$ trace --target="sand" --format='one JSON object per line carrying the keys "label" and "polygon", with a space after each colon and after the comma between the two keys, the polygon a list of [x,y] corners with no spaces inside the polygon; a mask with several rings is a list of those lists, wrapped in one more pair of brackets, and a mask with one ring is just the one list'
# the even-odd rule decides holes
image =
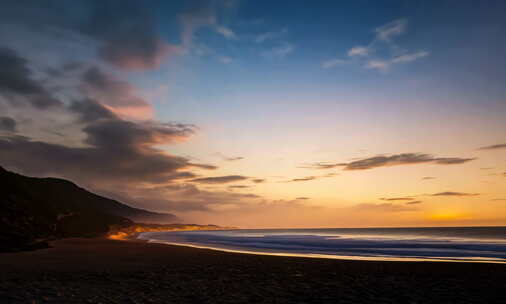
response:
{"label": "sand", "polygon": [[19,253],[0,253],[0,303],[331,303],[506,303],[506,265],[494,264],[433,262],[394,262],[358,261],[253,255],[132,241],[98,239],[66,239],[52,243],[53,248]]}

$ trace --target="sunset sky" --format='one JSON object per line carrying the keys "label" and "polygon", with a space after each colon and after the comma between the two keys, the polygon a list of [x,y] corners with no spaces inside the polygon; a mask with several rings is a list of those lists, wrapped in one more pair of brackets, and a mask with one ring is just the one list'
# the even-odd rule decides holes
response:
{"label": "sunset sky", "polygon": [[4,1],[0,2],[0,166],[21,174],[66,178],[91,191],[137,207],[178,215],[181,222],[240,226],[245,228],[276,227],[459,226],[506,225],[506,1],[268,1],[238,0],[194,1]]}

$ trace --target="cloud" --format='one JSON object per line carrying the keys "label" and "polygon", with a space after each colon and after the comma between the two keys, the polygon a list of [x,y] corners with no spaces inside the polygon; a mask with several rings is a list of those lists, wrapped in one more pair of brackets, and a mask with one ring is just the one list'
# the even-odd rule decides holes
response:
{"label": "cloud", "polygon": [[347,54],[351,57],[354,56],[366,56],[368,55],[370,50],[366,47],[360,46],[355,46],[350,49]]}
{"label": "cloud", "polygon": [[368,69],[374,69],[382,71],[386,71],[390,67],[390,63],[388,61],[382,60],[371,60],[367,62],[365,67]]}
{"label": "cloud", "polygon": [[316,176],[309,176],[300,178],[296,178],[283,182],[301,182],[314,180],[322,178],[328,178],[336,176],[337,175],[339,175],[335,173],[328,173],[328,174]]}
{"label": "cloud", "polygon": [[0,76],[0,96],[4,96],[7,101],[13,106],[17,107],[25,105],[30,105],[39,109],[46,109],[61,106],[61,101],[53,97],[42,84],[33,78],[33,72],[29,69],[27,60],[23,58],[13,49],[0,47],[0,65],[2,68],[2,72]]}
{"label": "cloud", "polygon": [[344,60],[339,59],[335,58],[337,59],[332,59],[325,61],[321,64],[322,68],[327,69],[335,67],[338,65],[339,65],[343,64],[348,63]]}
{"label": "cloud", "polygon": [[309,181],[317,179],[319,177],[313,176],[310,176],[301,178],[296,178],[286,181],[289,182],[298,182]]}
{"label": "cloud", "polygon": [[407,25],[407,20],[403,18],[404,19],[398,19],[377,28],[373,31],[376,33],[376,39],[384,41],[389,41],[393,38],[402,34],[406,31]]}
{"label": "cloud", "polygon": [[83,147],[73,147],[36,141],[21,136],[4,138],[0,140],[2,155],[0,160],[5,166],[17,168],[29,174],[42,175],[57,174],[75,181],[81,181],[87,184],[114,183],[123,182],[147,182],[160,183],[172,178],[174,173],[181,169],[191,167],[185,158],[168,155],[153,147],[155,145],[172,143],[188,136],[190,132],[187,127],[159,124],[144,125],[118,120],[107,120],[91,124],[83,129],[87,137],[85,141],[89,146]]}
{"label": "cloud", "polygon": [[255,183],[263,183],[267,180],[263,179],[252,179],[252,182]]}
{"label": "cloud", "polygon": [[380,200],[391,201],[408,200],[413,200],[413,198],[409,197],[395,197],[391,198],[380,198]]}
{"label": "cloud", "polygon": [[[388,71],[393,65],[407,63],[429,56],[429,52],[425,50],[421,50],[414,52],[410,52],[398,46],[394,41],[395,38],[406,32],[407,28],[407,20],[403,18],[404,19],[398,19],[374,29],[375,37],[367,46],[355,46],[349,49],[347,53],[348,57],[359,57],[359,61],[363,66],[364,68],[384,72]],[[374,55],[374,53],[381,54],[385,53],[389,55],[379,57]]]}
{"label": "cloud", "polygon": [[294,200],[308,200],[311,198],[307,197],[298,197]]}
{"label": "cloud", "polygon": [[410,207],[403,205],[398,205],[391,203],[364,203],[354,206],[354,209],[365,211],[369,211],[376,212],[374,211],[385,212],[406,212],[417,211],[418,209],[411,207]]}
{"label": "cloud", "polygon": [[228,186],[228,188],[235,189],[242,189],[251,188],[251,186],[241,185],[230,185],[232,186]]}
{"label": "cloud", "polygon": [[228,39],[237,39],[237,34],[227,27],[219,24],[217,16],[217,11],[221,9],[230,9],[234,5],[230,5],[230,1],[218,1],[202,0],[200,1],[187,1],[188,5],[184,12],[179,16],[179,20],[182,26],[182,42],[183,48],[188,48],[191,46],[195,33],[200,29],[206,27],[211,28],[224,37]]}
{"label": "cloud", "polygon": [[427,177],[423,177],[422,180],[429,180],[436,179],[436,177],[432,177],[428,176]]}
{"label": "cloud", "polygon": [[191,182],[209,184],[221,184],[240,181],[246,180],[249,178],[244,176],[238,175],[227,175],[229,176],[225,176],[209,177],[199,178],[191,180]]}
{"label": "cloud", "polygon": [[420,51],[413,53],[405,54],[395,57],[391,60],[391,63],[406,63],[414,61],[421,58],[425,57],[429,55],[429,52],[425,51]]}
{"label": "cloud", "polygon": [[271,49],[263,52],[260,54],[263,56],[270,59],[278,58],[282,58],[293,52],[295,48],[292,44],[286,43],[285,44]]}
{"label": "cloud", "polygon": [[273,31],[264,33],[259,35],[255,38],[255,42],[258,43],[262,43],[268,40],[272,40],[280,37],[287,33],[289,31],[285,28],[278,31]]}
{"label": "cloud", "polygon": [[226,161],[234,161],[243,160],[244,158],[245,157],[235,156],[228,156],[218,152],[213,154]]}
{"label": "cloud", "polygon": [[402,153],[404,154],[399,154],[387,156],[378,156],[362,159],[345,164],[344,170],[364,170],[383,167],[414,164],[433,163],[433,164],[446,165],[462,164],[476,159],[474,158],[461,158],[435,157],[429,154],[415,153]]}
{"label": "cloud", "polygon": [[234,60],[230,57],[226,56],[222,56],[218,57],[218,60],[223,63],[226,64],[232,63],[233,61]]}
{"label": "cloud", "polygon": [[348,164],[346,163],[335,163],[319,162],[315,162],[317,163],[312,163],[301,166],[299,166],[299,168],[316,169],[331,169],[336,167],[345,166]]}
{"label": "cloud", "polygon": [[86,95],[95,100],[116,114],[125,118],[142,119],[151,119],[153,116],[153,108],[149,103],[137,95],[136,89],[126,81],[119,80],[113,76],[102,71],[96,67],[90,67],[83,75],[81,88],[85,91]]}
{"label": "cloud", "polygon": [[477,196],[481,194],[477,193],[469,193],[457,192],[448,191],[444,192],[441,192],[433,194],[430,195],[432,196]]}
{"label": "cloud", "polygon": [[491,150],[502,149],[506,149],[506,143],[504,144],[499,144],[487,146],[482,147],[477,150]]}
{"label": "cloud", "polygon": [[411,201],[404,203],[408,205],[420,204],[423,202],[418,200],[416,201]]}
{"label": "cloud", "polygon": [[16,132],[16,126],[17,124],[15,120],[9,117],[4,116],[0,116],[0,131],[13,132],[11,133]]}
{"label": "cloud", "polygon": [[506,201],[506,198],[498,198],[497,199],[493,199],[490,201]]}
{"label": "cloud", "polygon": [[230,39],[237,39],[237,37],[235,33],[230,29],[224,26],[219,26],[219,25],[215,27],[216,32],[217,32],[225,37],[225,38]]}
{"label": "cloud", "polygon": [[118,68],[132,70],[143,70],[156,68],[165,61],[168,55],[179,52],[178,47],[170,44],[163,40],[157,30],[157,26],[153,13],[143,2],[132,0],[127,0],[119,2],[112,0],[107,0],[103,1],[88,1],[91,6],[91,16],[84,25],[80,28],[81,32],[94,38],[101,43],[99,51],[100,57],[107,62]]}
{"label": "cloud", "polygon": [[[474,158],[439,157],[434,157],[433,155],[420,153],[404,153],[387,156],[383,155],[362,159],[347,163],[338,163],[318,162],[299,167],[301,168],[316,169],[329,169],[339,167],[344,167],[344,170],[363,170],[391,166],[414,164],[430,163],[442,165],[447,165],[462,164],[476,159]],[[429,179],[428,177],[423,179]]]}

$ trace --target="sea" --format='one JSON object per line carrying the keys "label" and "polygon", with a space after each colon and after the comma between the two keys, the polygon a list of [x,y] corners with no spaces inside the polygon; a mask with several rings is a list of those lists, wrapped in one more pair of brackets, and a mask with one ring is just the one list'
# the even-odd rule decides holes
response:
{"label": "sea", "polygon": [[313,229],[247,229],[204,231],[152,232],[140,233],[138,238],[151,242],[211,249],[223,251],[256,254],[361,260],[418,261],[443,261],[468,262],[506,263],[506,227],[431,227],[427,228],[335,228]]}

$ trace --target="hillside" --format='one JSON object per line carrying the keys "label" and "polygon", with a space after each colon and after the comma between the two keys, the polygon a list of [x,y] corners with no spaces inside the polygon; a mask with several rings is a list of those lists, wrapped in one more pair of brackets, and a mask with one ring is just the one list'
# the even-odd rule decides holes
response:
{"label": "hillside", "polygon": [[133,221],[154,222],[172,222],[177,218],[173,215],[157,213],[131,207],[114,200],[99,196],[79,187],[73,183],[66,180],[53,178],[38,178],[28,177],[10,172],[0,167],[0,240],[0,251],[11,251],[35,248],[42,246],[45,240],[68,237],[86,237],[106,234],[112,226],[119,227],[128,227],[133,225]]}

